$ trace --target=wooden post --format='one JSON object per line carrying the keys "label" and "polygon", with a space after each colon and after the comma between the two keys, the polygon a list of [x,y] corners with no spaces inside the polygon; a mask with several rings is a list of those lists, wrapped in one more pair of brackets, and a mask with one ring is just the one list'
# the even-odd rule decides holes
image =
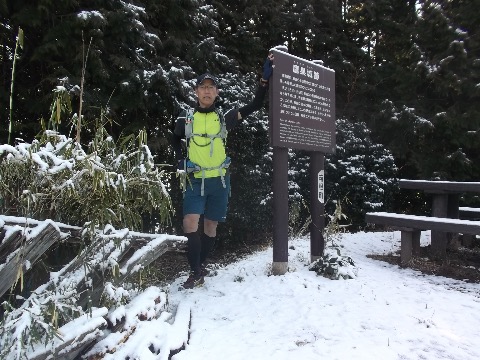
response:
{"label": "wooden post", "polygon": [[[448,195],[447,216],[449,218],[459,219],[459,194],[455,193]],[[460,238],[459,233],[447,233],[447,247],[450,249],[457,249],[460,245]]]}
{"label": "wooden post", "polygon": [[419,256],[420,254],[420,243],[421,231],[419,230],[415,230],[413,231],[412,232],[412,250],[413,256]]}
{"label": "wooden post", "polygon": [[408,264],[412,258],[413,246],[412,235],[412,231],[406,230],[402,230],[401,233],[401,265],[404,266]]}
{"label": "wooden post", "polygon": [[[431,230],[431,243],[432,257],[436,259],[446,259],[447,237],[447,233],[438,231]],[[432,209],[432,216],[437,217],[447,217],[448,213],[447,209],[448,205],[448,194],[433,194]]]}
{"label": "wooden post", "polygon": [[311,263],[318,259],[323,255],[325,244],[323,236],[323,231],[325,226],[324,205],[324,188],[323,190],[324,183],[323,179],[324,175],[324,154],[316,151],[310,153],[310,167],[309,171],[310,175],[310,211],[311,215],[310,234],[311,256]]}
{"label": "wooden post", "polygon": [[273,253],[272,274],[277,275],[282,275],[286,273],[288,269],[288,149],[280,147],[273,147],[273,222]]}

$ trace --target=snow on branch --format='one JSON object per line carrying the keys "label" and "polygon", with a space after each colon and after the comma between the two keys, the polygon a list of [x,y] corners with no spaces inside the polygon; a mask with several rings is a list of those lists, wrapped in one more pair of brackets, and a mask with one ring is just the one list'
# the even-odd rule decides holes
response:
{"label": "snow on branch", "polygon": [[[163,323],[171,318],[171,314],[163,312],[166,302],[166,295],[157,288],[149,288],[138,297],[140,290],[132,275],[136,274],[170,249],[187,239],[183,237],[163,234],[144,234],[123,229],[116,230],[109,224],[94,237],[81,253],[57,272],[50,274],[50,280],[38,288],[16,308],[7,302],[3,303],[5,311],[1,324],[0,337],[0,359],[21,359],[26,353],[30,359],[61,358],[72,358],[94,342],[104,338],[103,328],[108,327],[113,328],[122,322],[122,331],[141,334],[141,326],[138,321],[150,320],[159,322],[157,338],[158,344],[153,346],[159,350],[169,341],[161,338],[166,330],[173,325]],[[33,240],[38,250],[35,254],[36,258],[43,254],[53,242],[66,237],[51,220],[36,223],[29,227],[14,226],[5,225],[4,217],[0,217],[4,229],[0,229],[0,234],[27,240],[18,241],[14,244],[6,238],[0,239],[0,246],[9,245],[12,252],[18,252],[26,256],[31,252],[23,249],[24,243],[28,248],[29,240]],[[22,266],[23,271],[28,272],[31,267],[25,265],[25,258],[2,256],[0,251],[0,259],[14,261]],[[14,280],[8,280],[1,272],[8,267],[1,263],[0,273],[10,288]],[[16,275],[15,271],[10,271],[11,276]],[[33,263],[37,259],[27,258]],[[107,317],[109,307],[111,311]]]}

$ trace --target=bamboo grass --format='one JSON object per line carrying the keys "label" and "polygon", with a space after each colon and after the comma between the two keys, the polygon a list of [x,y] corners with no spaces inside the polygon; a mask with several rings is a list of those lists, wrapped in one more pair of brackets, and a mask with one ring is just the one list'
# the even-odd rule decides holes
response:
{"label": "bamboo grass", "polygon": [[13,118],[13,102],[14,84],[14,80],[15,74],[16,64],[18,57],[18,50],[19,46],[23,51],[24,41],[24,34],[23,30],[19,27],[13,60],[12,70],[11,83],[10,95],[9,104],[9,125],[8,144],[11,144],[11,138]]}

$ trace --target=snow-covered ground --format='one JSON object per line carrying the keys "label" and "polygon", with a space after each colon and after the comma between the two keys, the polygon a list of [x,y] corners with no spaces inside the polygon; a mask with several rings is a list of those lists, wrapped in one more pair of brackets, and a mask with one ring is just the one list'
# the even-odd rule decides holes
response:
{"label": "snow-covered ground", "polygon": [[[75,339],[84,327],[93,328],[106,317],[114,324],[125,317],[124,331],[120,332],[98,331],[90,335],[100,340],[91,351],[90,355],[115,347],[115,351],[105,355],[104,360],[130,359],[135,360],[167,360],[172,349],[186,348],[172,356],[172,360],[213,360],[222,359],[260,360],[335,359],[344,360],[375,359],[480,360],[480,285],[429,275],[369,258],[365,255],[389,253],[399,249],[400,232],[346,234],[338,241],[343,247],[343,255],[348,255],[355,261],[358,271],[357,278],[348,280],[329,280],[309,270],[310,246],[308,238],[292,240],[289,244],[289,271],[283,276],[271,276],[272,248],[259,252],[215,271],[214,276],[207,277],[203,287],[187,291],[181,287],[187,276],[181,276],[166,288],[152,286],[134,297],[131,302],[108,312],[106,308],[96,309],[91,318],[83,317],[58,329],[62,337]],[[422,244],[430,244],[430,232],[422,232]],[[46,347],[40,343],[35,351],[40,352]]]}
{"label": "snow-covered ground", "polygon": [[[358,268],[358,278],[351,280],[331,280],[318,276],[307,268],[310,256],[308,239],[298,239],[290,242],[289,259],[289,272],[282,276],[269,276],[272,258],[271,249],[256,254],[219,270],[216,276],[206,278],[205,287],[181,291],[180,286],[186,277],[178,278],[170,287],[168,294],[169,306],[173,309],[179,304],[189,304],[192,313],[190,339],[185,349],[174,356],[173,360],[218,359],[263,359],[383,359],[453,359],[464,360],[480,358],[480,284],[472,284],[441,277],[424,275],[418,272],[367,258],[366,254],[394,252],[399,246],[400,232],[386,233],[366,233],[346,234],[341,242],[344,247],[344,254],[352,257]],[[429,242],[430,233],[426,232],[422,234],[422,242]]]}

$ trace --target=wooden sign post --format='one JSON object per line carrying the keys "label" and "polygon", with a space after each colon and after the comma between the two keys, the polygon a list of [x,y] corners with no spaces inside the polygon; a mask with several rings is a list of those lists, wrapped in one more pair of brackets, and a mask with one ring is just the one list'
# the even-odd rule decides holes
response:
{"label": "wooden sign post", "polygon": [[311,237],[311,261],[315,260],[323,254],[324,246],[323,231],[325,222],[324,215],[324,153],[335,153],[335,75],[334,71],[312,61],[305,60],[276,49],[272,49],[275,60],[275,66],[270,83],[270,102],[269,121],[270,143],[273,148],[273,204],[274,208],[273,255],[272,274],[279,275],[286,273],[288,269],[288,148],[306,150],[310,152],[310,209],[312,220],[310,231]]}

